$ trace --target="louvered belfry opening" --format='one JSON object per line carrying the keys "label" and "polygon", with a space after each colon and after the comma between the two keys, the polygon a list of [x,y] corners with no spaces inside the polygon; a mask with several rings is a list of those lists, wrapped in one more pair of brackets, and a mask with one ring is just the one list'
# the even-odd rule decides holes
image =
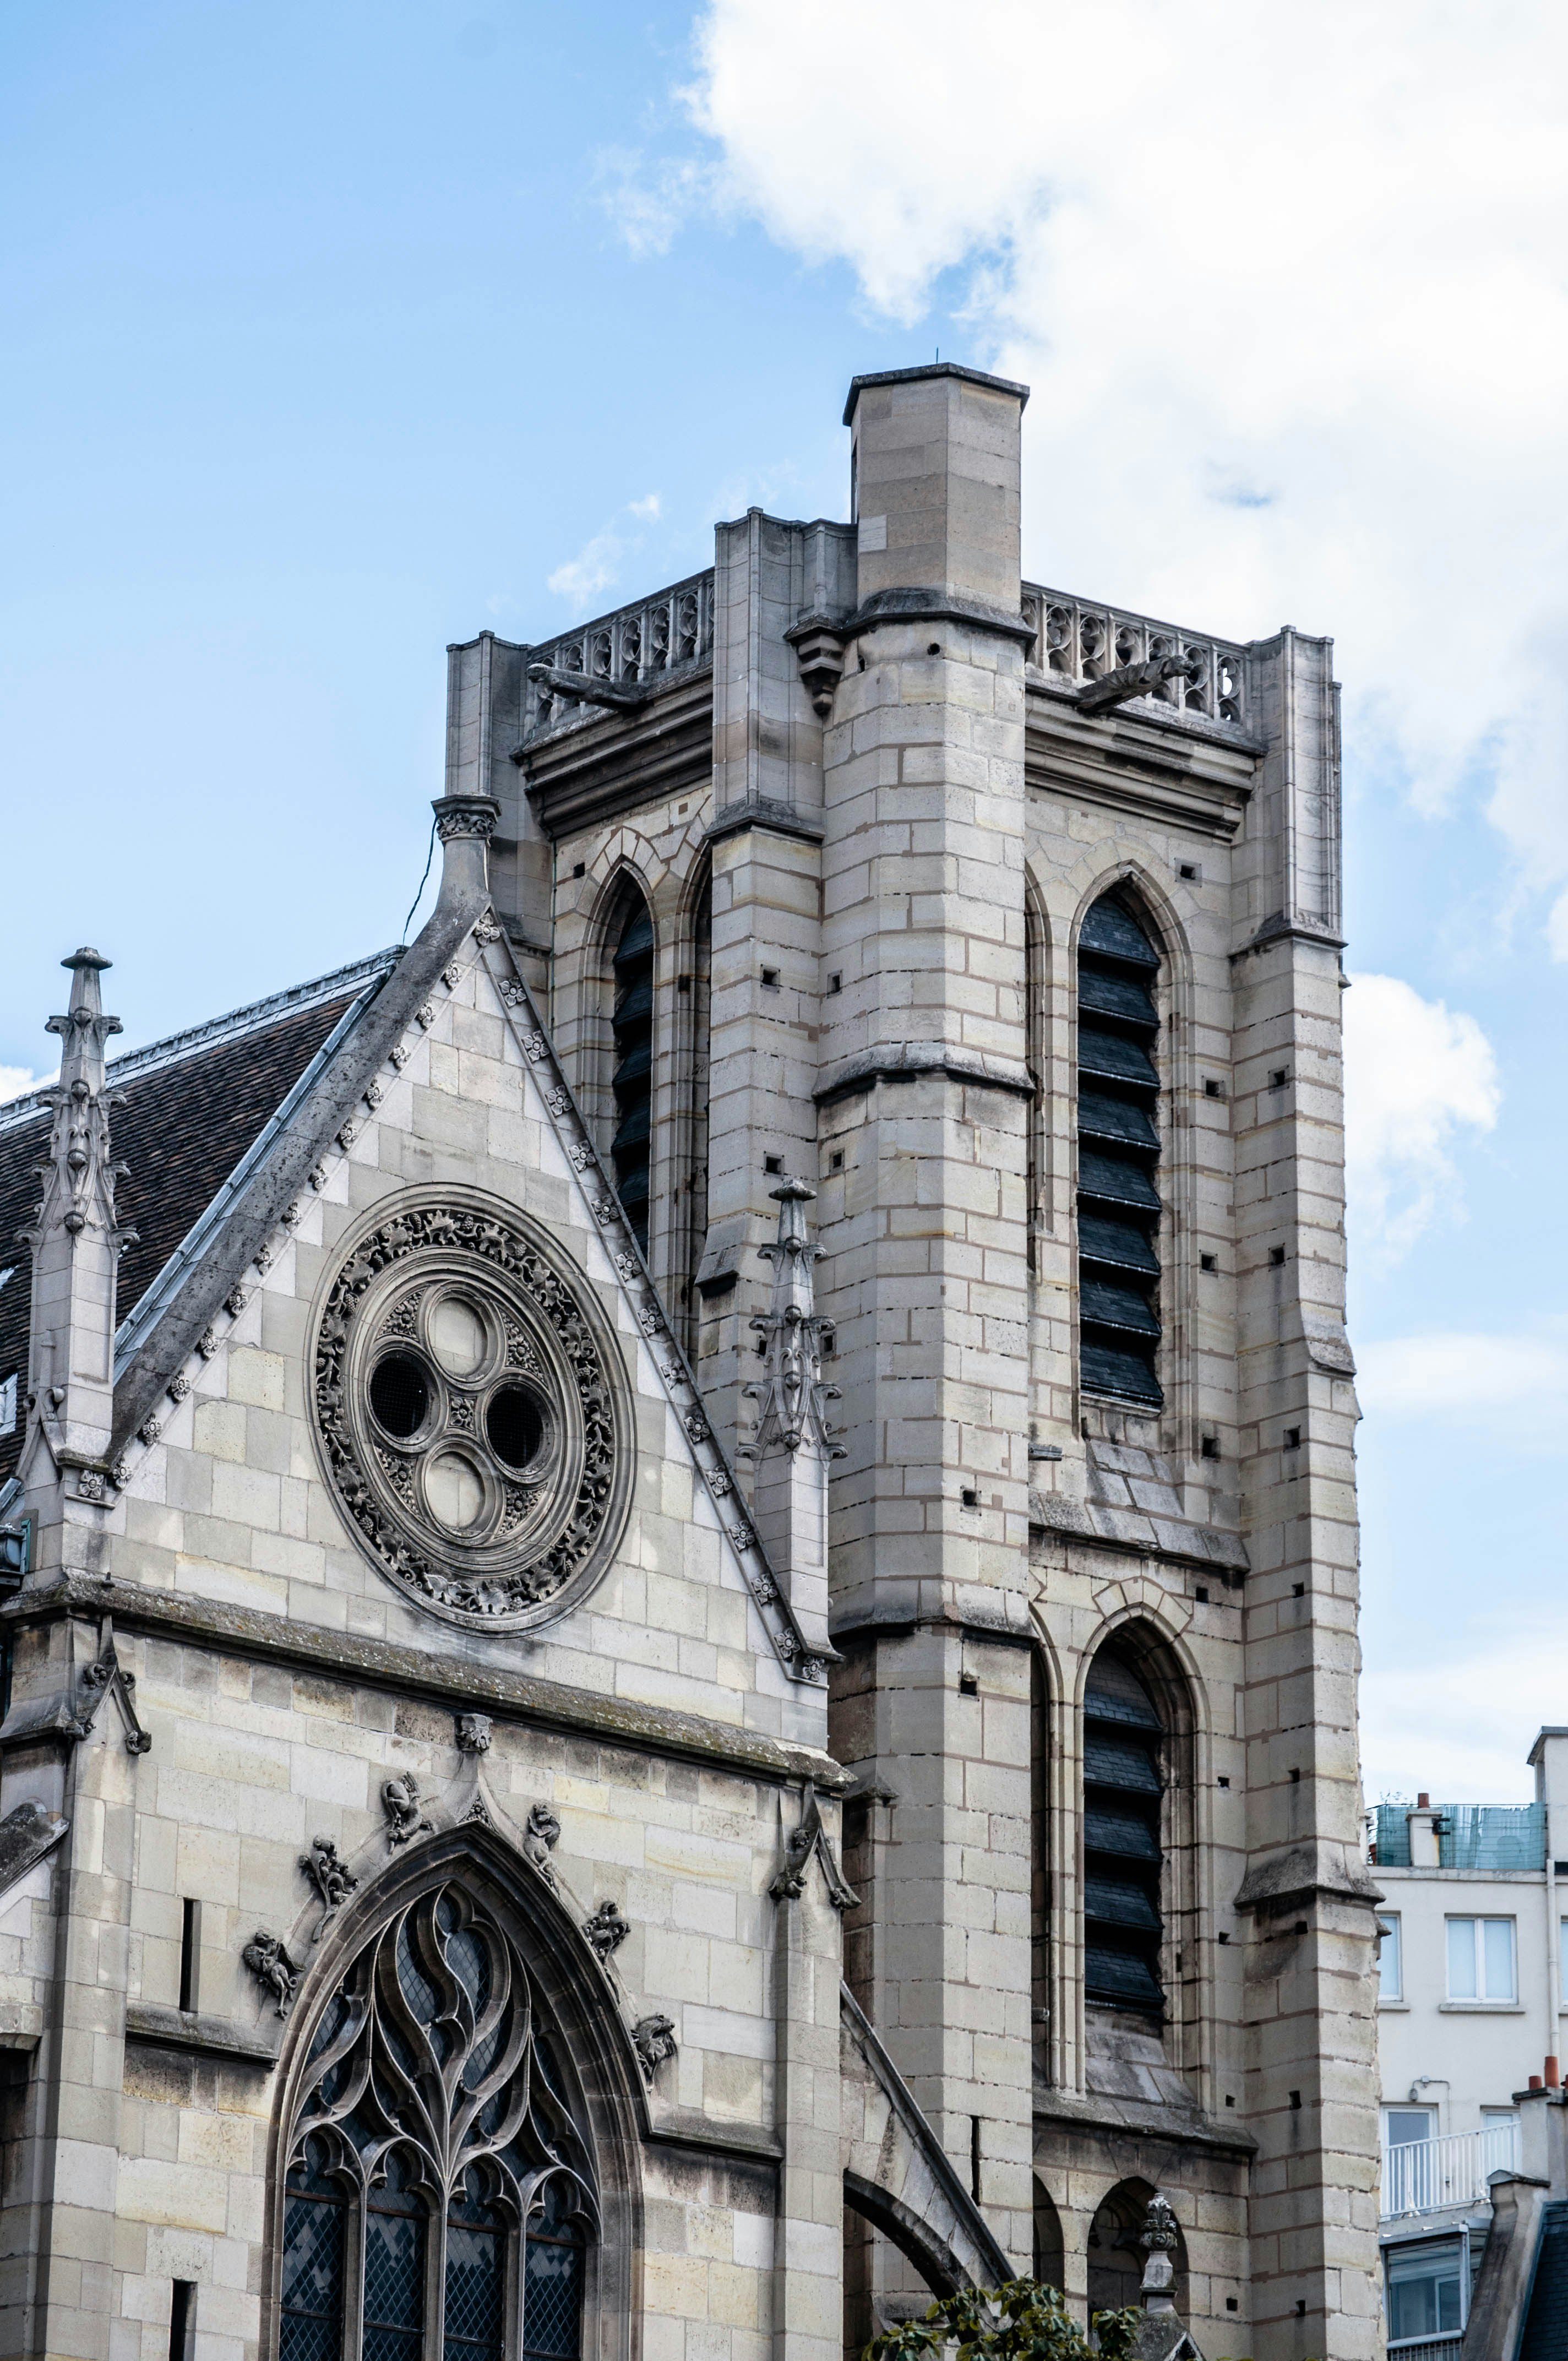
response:
{"label": "louvered belfry opening", "polygon": [[1086,1390],[1155,1411],[1164,1403],[1155,1361],[1160,1337],[1158,1233],[1160,1201],[1157,1187],[1158,1076],[1155,1061],[1159,1023],[1152,991],[1160,959],[1142,925],[1117,894],[1107,894],[1091,906],[1080,934],[1078,959],[1079,1258],[1081,1381]]}
{"label": "louvered belfry opening", "polygon": [[1107,1648],[1096,1656],[1089,1675],[1085,1699],[1083,1843],[1084,1847],[1085,1997],[1157,2018],[1164,2014],[1164,1993],[1160,1980],[1162,1843],[1161,1837],[1163,1723],[1145,1686],[1124,1657]]}
{"label": "louvered belfry opening", "polygon": [[650,912],[639,895],[629,903],[613,957],[614,995],[612,1020],[614,1060],[611,1080],[617,1124],[612,1145],[617,1191],[641,1248],[646,1254],[649,1235],[654,939]]}

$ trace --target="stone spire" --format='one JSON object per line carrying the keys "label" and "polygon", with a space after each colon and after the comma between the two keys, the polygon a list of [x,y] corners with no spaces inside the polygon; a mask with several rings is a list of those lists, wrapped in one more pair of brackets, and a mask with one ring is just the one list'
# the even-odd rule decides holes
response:
{"label": "stone spire", "polygon": [[106,1039],[122,1029],[120,1020],[101,1011],[100,973],[111,962],[85,947],[61,961],[73,974],[69,1011],[49,1019],[47,1029],[62,1037],[61,1076],[48,1096],[55,1112],[46,1160],[38,1169],[44,1190],[30,1226],[17,1235],[33,1249],[27,1433],[19,1472],[29,1489],[63,1478],[66,1496],[99,1504],[104,1497],[104,1459],[113,1431],[113,1365],[118,1257],[136,1235],[115,1217],[115,1186],[126,1169],[112,1160],[104,1049]]}
{"label": "stone spire", "polygon": [[808,1240],[804,1210],[817,1192],[798,1178],[785,1178],[769,1195],[780,1206],[777,1240],[758,1249],[774,1267],[770,1311],[750,1323],[761,1335],[768,1369],[764,1381],[744,1389],[762,1404],[755,1438],[746,1453],[755,1463],[752,1521],[812,1648],[825,1650],[828,1644],[828,1488],[829,1461],[844,1455],[833,1444],[824,1405],[839,1396],[839,1388],[825,1385],[820,1372],[823,1323],[816,1310],[814,1268],[825,1249]]}

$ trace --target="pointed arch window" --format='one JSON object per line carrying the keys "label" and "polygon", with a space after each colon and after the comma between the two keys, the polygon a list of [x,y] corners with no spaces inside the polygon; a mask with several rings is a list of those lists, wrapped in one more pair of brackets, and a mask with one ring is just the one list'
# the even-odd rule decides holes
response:
{"label": "pointed arch window", "polygon": [[1154,1701],[1132,1664],[1112,1648],[1096,1655],[1089,1673],[1085,1694],[1083,1847],[1084,1850],[1085,1993],[1089,1999],[1158,2018],[1164,2013],[1165,1996],[1160,1980],[1163,1866],[1162,1827],[1164,1728]]}
{"label": "pointed arch window", "polygon": [[598,2216],[590,2158],[564,2070],[522,1961],[501,1928],[460,1885],[449,1883],[410,1902],[367,1942],[333,1993],[315,2030],[291,2133],[282,2218],[280,2361],[579,2361],[586,2267]]}
{"label": "pointed arch window", "polygon": [[611,1150],[618,1194],[641,1248],[646,1253],[649,1243],[652,1087],[654,936],[651,914],[641,895],[631,891],[613,952],[613,1060],[611,1076],[616,1124]]}
{"label": "pointed arch window", "polygon": [[1084,918],[1078,952],[1078,1223],[1081,1380],[1086,1390],[1153,1411],[1164,1404],[1155,1363],[1160,1338],[1158,1237],[1161,1203],[1157,1184],[1159,1152],[1157,1056],[1159,1023],[1154,994],[1161,960],[1144,926],[1121,895],[1102,895]]}

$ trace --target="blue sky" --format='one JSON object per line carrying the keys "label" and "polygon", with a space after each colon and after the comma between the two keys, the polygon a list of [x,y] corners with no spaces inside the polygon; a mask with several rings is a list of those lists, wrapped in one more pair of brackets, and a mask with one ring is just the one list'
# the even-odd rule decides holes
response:
{"label": "blue sky", "polygon": [[0,937],[0,1065],[42,1070],[61,952],[85,939],[108,950],[128,1042],[155,1037],[395,939],[420,872],[440,765],[444,643],[487,626],[524,638],[710,562],[712,521],[757,501],[783,514],[844,513],[843,389],[851,373],[948,353],[1029,379],[1025,563],[1036,577],[1245,638],[1288,621],[1336,633],[1346,691],[1346,906],[1360,1023],[1352,1329],[1364,1361],[1367,1786],[1508,1800],[1528,1791],[1523,1758],[1539,1719],[1567,1719],[1568,1611],[1559,1506],[1568,1416],[1568,1280],[1558,1246],[1568,983],[1564,390],[1563,28],[1546,7],[1325,4],[1313,44],[1204,0],[1076,13],[1056,0],[979,0],[960,53],[938,0],[548,8],[515,0],[12,4],[0,39],[0,280],[5,514],[0,703],[12,888]]}

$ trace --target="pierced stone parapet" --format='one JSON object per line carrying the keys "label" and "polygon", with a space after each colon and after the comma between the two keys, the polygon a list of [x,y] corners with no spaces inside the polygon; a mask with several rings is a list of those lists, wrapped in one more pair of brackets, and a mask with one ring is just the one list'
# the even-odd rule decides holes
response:
{"label": "pierced stone parapet", "polygon": [[587,720],[602,710],[633,707],[661,683],[709,662],[713,646],[713,571],[708,570],[543,644],[527,649],[523,742],[569,722]]}
{"label": "pierced stone parapet", "polygon": [[1144,693],[1157,703],[1242,726],[1246,722],[1243,648],[1136,614],[1091,604],[1042,586],[1023,585],[1023,612],[1036,632],[1025,660],[1065,683],[1093,683],[1135,667],[1172,665],[1168,676],[1155,679]]}

